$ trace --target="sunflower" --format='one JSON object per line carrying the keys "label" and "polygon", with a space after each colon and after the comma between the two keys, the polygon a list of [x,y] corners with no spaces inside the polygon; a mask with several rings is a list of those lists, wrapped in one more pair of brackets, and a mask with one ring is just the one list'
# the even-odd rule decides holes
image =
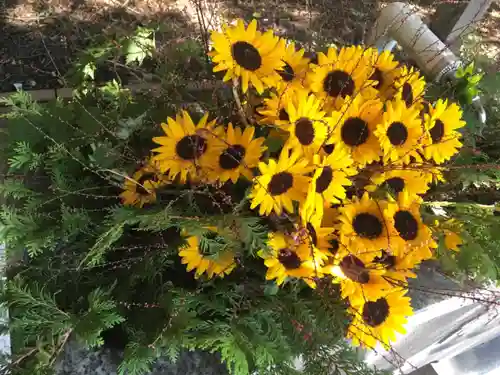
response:
{"label": "sunflower", "polygon": [[459,106],[454,103],[448,105],[448,101],[440,99],[433,106],[429,108],[429,114],[424,115],[426,125],[428,132],[428,142],[423,147],[423,151],[424,157],[428,160],[432,160],[439,164],[450,159],[458,150],[463,145],[459,140],[461,136],[457,129],[462,128],[466,123],[461,118],[462,112]]}
{"label": "sunflower", "polygon": [[352,157],[355,163],[359,164],[361,167],[371,162],[378,160],[382,155],[378,140],[375,136],[374,132],[378,123],[379,123],[383,112],[383,103],[379,100],[369,100],[365,101],[359,96],[353,100],[345,103],[341,109],[332,113],[332,119],[331,123],[333,128],[332,135],[327,143],[333,144],[335,149],[338,148],[347,151]]}
{"label": "sunflower", "polygon": [[291,41],[286,48],[285,53],[282,59],[284,62],[284,66],[278,72],[282,80],[279,86],[289,89],[291,88],[304,89],[306,85],[306,77],[309,70],[309,59],[304,57],[305,49],[296,50],[295,43]]}
{"label": "sunflower", "polygon": [[259,212],[260,215],[268,215],[273,211],[280,216],[284,208],[291,213],[294,211],[292,201],[302,202],[305,197],[310,179],[309,177],[305,176],[312,169],[308,165],[308,161],[300,156],[299,152],[291,152],[286,146],[281,152],[280,156],[277,162],[271,158],[268,163],[261,162],[258,164],[261,175],[254,178],[253,188],[249,196],[252,199],[251,210],[260,205]]}
{"label": "sunflower", "polygon": [[306,199],[301,210],[303,217],[316,217],[320,220],[322,219],[325,205],[333,203],[339,203],[346,198],[345,186],[350,186],[353,184],[348,178],[356,173],[355,169],[351,168],[353,161],[345,150],[335,149],[334,152],[321,160],[319,155],[315,155],[313,163],[316,167],[310,183]]}
{"label": "sunflower", "polygon": [[420,261],[432,257],[431,247],[436,249],[437,245],[433,239],[431,230],[422,222],[420,211],[421,198],[416,196],[410,196],[405,190],[398,195],[398,200],[397,204],[392,202],[387,205],[385,211],[385,216],[390,218],[394,224],[394,229],[398,236],[398,241],[392,241],[395,245],[391,249],[395,255],[406,255]]}
{"label": "sunflower", "polygon": [[[188,272],[196,269],[195,278],[199,278],[202,274],[206,273],[209,280],[214,276],[223,277],[231,272],[235,268],[234,253],[230,251],[224,251],[223,253],[216,256],[204,253],[200,246],[201,236],[191,236],[187,238],[187,246],[180,249],[179,254],[181,258],[181,263],[187,265],[186,268]],[[214,230],[210,230],[202,236],[213,237],[219,235]]]}
{"label": "sunflower", "polygon": [[310,286],[314,288],[315,286],[314,278],[317,276],[322,263],[318,263],[319,259],[315,261],[311,255],[311,247],[284,233],[270,233],[267,243],[270,250],[259,250],[258,255],[264,259],[264,263],[268,269],[266,275],[266,280],[276,279],[278,285],[283,284],[287,277],[302,279]]}
{"label": "sunflower", "polygon": [[155,202],[157,198],[156,191],[159,187],[166,183],[164,176],[163,176],[153,163],[148,163],[133,174],[132,178],[126,178],[123,187],[123,191],[120,195],[123,205],[128,205],[142,207],[146,204]]}
{"label": "sunflower", "polygon": [[448,250],[459,251],[459,246],[463,244],[463,241],[459,234],[450,230],[446,229],[442,232],[444,232],[444,243],[446,247]]}
{"label": "sunflower", "polygon": [[282,127],[285,130],[289,132],[289,136],[288,143],[289,147],[300,152],[310,160],[312,160],[313,155],[317,154],[321,148],[328,132],[329,119],[321,107],[321,101],[312,94],[308,95],[304,90],[297,93],[297,100],[295,105],[292,101],[288,102],[287,108],[287,112],[289,116],[289,124]]}
{"label": "sunflower", "polygon": [[397,77],[394,83],[395,94],[394,95],[394,99],[402,100],[408,109],[416,103],[420,103],[422,101],[426,84],[424,79],[417,70],[412,67],[408,69],[406,66],[402,66],[397,73]]}
{"label": "sunflower", "polygon": [[258,112],[264,117],[258,122],[261,124],[266,124],[275,125],[279,127],[290,124],[290,120],[287,107],[290,102],[296,103],[297,99],[297,90],[292,88],[288,89],[282,89],[277,91],[277,93],[272,92],[269,98],[264,99],[263,107]]}
{"label": "sunflower", "polygon": [[428,192],[431,175],[424,169],[402,168],[395,168],[397,169],[392,169],[385,172],[375,172],[370,178],[371,184],[365,187],[366,190],[372,192],[378,189],[385,190],[395,196],[404,190],[406,190],[409,195],[419,195]]}
{"label": "sunflower", "polygon": [[407,317],[413,314],[409,297],[405,296],[407,290],[401,289],[394,289],[387,294],[376,299],[368,299],[358,306],[354,306],[350,308],[353,319],[348,329],[347,338],[352,339],[352,343],[357,346],[361,345],[373,349],[379,340],[387,349],[392,341],[396,340],[396,332],[405,333],[404,325],[407,321]]}
{"label": "sunflower", "polygon": [[252,168],[255,168],[258,164],[261,156],[267,147],[263,145],[265,138],[254,138],[255,127],[246,127],[244,131],[240,128],[234,128],[230,122],[226,133],[222,127],[221,127],[214,132],[224,140],[213,147],[209,156],[210,160],[217,160],[217,163],[212,166],[208,173],[210,181],[219,181],[223,182],[230,180],[234,183],[236,183],[241,174],[251,181],[253,176]]}
{"label": "sunflower", "polygon": [[153,161],[157,162],[161,171],[168,172],[168,176],[172,181],[180,174],[180,183],[185,183],[188,177],[194,178],[197,174],[197,171],[206,164],[214,165],[208,157],[211,148],[215,139],[212,135],[212,132],[215,121],[207,122],[208,117],[208,113],[204,115],[197,125],[194,124],[190,116],[185,110],[181,114],[177,114],[175,120],[169,116],[167,120],[168,125],[164,123],[160,124],[167,136],[155,137],[152,140],[162,146],[151,150],[159,154],[153,157]]}
{"label": "sunflower", "polygon": [[393,94],[393,85],[398,74],[398,62],[394,60],[394,55],[389,51],[384,51],[380,53],[377,49],[371,48],[367,51],[370,57],[370,65],[373,69],[371,74],[369,77],[370,80],[376,81],[374,88],[378,90],[380,97],[384,100],[390,99]]}
{"label": "sunflower", "polygon": [[312,65],[312,71],[309,76],[310,87],[319,97],[327,99],[328,106],[334,109],[340,109],[348,97],[353,98],[359,94],[367,98],[373,98],[377,95],[377,91],[372,87],[377,83],[368,79],[372,70],[370,63],[370,54],[360,46],[343,47],[339,52],[334,48],[329,48],[327,54],[320,52],[318,56],[318,65]]}
{"label": "sunflower", "polygon": [[333,227],[328,227],[322,226],[322,220],[318,217],[311,217],[301,213],[301,224],[297,231],[299,233],[304,233],[308,237],[314,248],[324,255],[323,260],[329,257],[333,257],[337,251],[339,246],[338,237],[336,234],[336,229]]}
{"label": "sunflower", "polygon": [[264,33],[257,31],[257,21],[253,19],[245,30],[244,20],[239,19],[234,26],[223,25],[222,32],[212,31],[211,38],[213,49],[210,54],[215,65],[213,72],[226,71],[223,81],[241,78],[242,92],[246,93],[250,82],[261,95],[266,87],[274,87],[281,78],[278,72],[286,65],[283,59],[285,46],[284,41],[273,35],[273,31],[269,30]]}
{"label": "sunflower", "polygon": [[383,276],[385,272],[381,267],[370,267],[373,257],[372,255],[367,253],[354,255],[350,253],[347,248],[342,245],[336,256],[333,264],[323,267],[323,273],[334,275],[333,283],[340,283],[341,293],[341,298],[348,298],[352,305],[360,304],[365,298],[376,298],[383,295],[392,287]]}
{"label": "sunflower", "polygon": [[386,103],[386,110],[383,114],[381,122],[377,127],[375,134],[378,138],[384,155],[384,162],[391,162],[409,164],[412,156],[419,157],[417,152],[420,148],[420,145],[423,141],[423,129],[419,117],[419,110],[415,107],[407,108],[403,100],[396,100],[395,101]]}
{"label": "sunflower", "polygon": [[354,255],[365,253],[372,255],[372,259],[379,253],[381,249],[388,249],[392,242],[393,233],[392,218],[384,216],[384,212],[387,206],[387,201],[378,201],[371,199],[366,192],[361,199],[355,197],[351,202],[346,204],[340,209],[341,213],[341,224],[340,229],[342,242],[349,248]]}
{"label": "sunflower", "polygon": [[415,278],[418,276],[412,271],[419,262],[415,257],[413,257],[408,253],[399,255],[395,255],[388,251],[382,250],[381,255],[374,258],[374,264],[380,266],[385,270],[384,279],[397,283],[406,283],[406,278]]}

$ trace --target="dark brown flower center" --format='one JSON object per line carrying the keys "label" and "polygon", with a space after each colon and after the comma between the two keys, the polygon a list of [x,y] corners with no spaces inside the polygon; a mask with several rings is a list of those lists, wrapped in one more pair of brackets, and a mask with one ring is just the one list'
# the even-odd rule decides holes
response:
{"label": "dark brown flower center", "polygon": [[281,264],[287,269],[296,269],[300,268],[302,262],[298,255],[293,251],[287,248],[283,248],[285,249],[280,249],[278,253],[278,259]]}
{"label": "dark brown flower center", "polygon": [[331,155],[329,154],[333,153],[335,146],[335,144],[327,144],[323,145],[323,150],[324,150],[326,154]]}
{"label": "dark brown flower center", "polygon": [[389,127],[387,130],[387,135],[392,145],[397,146],[403,145],[406,141],[408,137],[408,131],[406,127],[403,123],[399,122],[393,122]]}
{"label": "dark brown flower center", "polygon": [[429,114],[430,112],[430,106],[429,102],[425,101],[423,101],[422,104],[423,108],[421,110],[420,115],[423,116],[425,114]]}
{"label": "dark brown flower center", "polygon": [[281,172],[274,175],[268,185],[268,190],[270,194],[274,196],[283,194],[287,192],[293,185],[293,177],[290,173],[286,172]]}
{"label": "dark brown flower center", "polygon": [[338,239],[332,239],[328,241],[331,246],[331,248],[329,250],[332,255],[335,255],[337,252],[340,246]]}
{"label": "dark brown flower center", "polygon": [[403,191],[405,187],[405,182],[402,178],[398,177],[395,177],[388,179],[383,183],[383,187],[397,194]]}
{"label": "dark brown flower center", "polygon": [[378,217],[372,214],[368,213],[361,213],[356,215],[353,221],[353,227],[356,233],[361,237],[370,239],[374,239],[378,237],[382,234],[383,230],[383,224]]}
{"label": "dark brown flower center", "polygon": [[317,234],[312,224],[308,222],[306,225],[306,228],[308,232],[310,237],[311,237],[311,241],[314,246],[317,246]]}
{"label": "dark brown flower center", "polygon": [[430,129],[430,133],[432,140],[433,143],[439,143],[442,139],[444,135],[444,124],[440,119],[436,119],[435,122],[434,126]]}
{"label": "dark brown flower center", "polygon": [[144,174],[137,180],[138,184],[135,184],[135,192],[141,195],[149,195],[150,193],[143,187],[146,181],[152,180],[153,181],[157,181],[157,178],[155,174],[151,172],[148,172]]}
{"label": "dark brown flower center", "polygon": [[339,265],[344,275],[351,280],[362,284],[366,284],[370,281],[370,277],[369,272],[366,268],[364,263],[360,259],[353,255],[346,255],[341,261]]}
{"label": "dark brown flower center", "polygon": [[246,151],[244,147],[240,145],[232,145],[222,152],[219,158],[219,164],[222,169],[227,170],[231,170],[239,167],[245,155]]}
{"label": "dark brown flower center", "polygon": [[414,98],[412,87],[408,82],[406,82],[403,84],[402,91],[402,98],[405,102],[406,106],[409,107],[413,104]]}
{"label": "dark brown flower center", "polygon": [[193,160],[198,158],[206,152],[207,148],[207,144],[206,140],[202,137],[198,135],[191,135],[183,137],[177,144],[176,147],[176,152],[179,157],[185,160]]}
{"label": "dark brown flower center", "polygon": [[293,69],[289,64],[285,62],[285,64],[282,70],[278,71],[278,72],[284,81],[289,82],[293,80],[295,76],[295,74]]}
{"label": "dark brown flower center", "polygon": [[368,326],[375,327],[380,325],[385,322],[389,314],[389,304],[385,298],[380,298],[376,301],[369,301],[364,304],[363,310],[362,314],[363,320]]}
{"label": "dark brown flower center", "polygon": [[378,83],[374,86],[376,89],[380,89],[382,86],[384,82],[383,81],[384,77],[382,72],[380,69],[376,68],[372,74],[369,79],[370,80],[377,81]]}
{"label": "dark brown flower center", "polygon": [[369,130],[368,126],[366,122],[360,118],[356,117],[351,117],[346,120],[342,126],[341,133],[341,137],[344,142],[345,143],[350,146],[357,146],[361,145],[367,141],[369,134]]}
{"label": "dark brown flower center", "polygon": [[328,166],[324,166],[322,172],[316,181],[316,193],[322,194],[329,186],[333,178],[333,171],[331,167]]}
{"label": "dark brown flower center", "polygon": [[301,118],[295,122],[295,135],[299,141],[302,145],[306,146],[310,145],[313,141],[315,136],[314,127],[312,121],[307,118]]}
{"label": "dark brown flower center", "polygon": [[355,89],[355,84],[352,78],[349,74],[344,71],[340,70],[335,70],[328,73],[323,82],[323,89],[329,96],[334,97],[340,97],[344,98],[353,94]]}
{"label": "dark brown flower center", "polygon": [[387,269],[392,269],[395,267],[397,258],[396,257],[396,256],[390,254],[384,250],[382,250],[382,255],[374,258],[374,262],[382,265]]}
{"label": "dark brown flower center", "polygon": [[237,64],[250,71],[255,71],[261,67],[262,63],[262,58],[258,50],[254,46],[247,42],[242,41],[238,41],[232,45],[232,56],[237,63]]}
{"label": "dark brown flower center", "polygon": [[417,237],[418,231],[418,223],[414,216],[408,211],[398,211],[394,216],[395,223],[395,227],[399,234],[401,238],[407,241],[413,240]]}
{"label": "dark brown flower center", "polygon": [[284,108],[281,108],[279,111],[279,120],[285,121],[289,122],[289,116],[287,112]]}

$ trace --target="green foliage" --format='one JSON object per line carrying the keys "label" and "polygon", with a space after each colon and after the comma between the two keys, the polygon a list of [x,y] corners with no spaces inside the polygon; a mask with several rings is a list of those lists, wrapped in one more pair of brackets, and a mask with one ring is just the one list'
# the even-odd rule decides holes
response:
{"label": "green foliage", "polygon": [[125,51],[126,49],[125,56],[127,64],[129,64],[136,61],[139,65],[142,64],[145,58],[151,55],[155,47],[155,37],[154,30],[146,28],[140,27],[136,31],[134,35],[130,37],[126,44]]}
{"label": "green foliage", "polygon": [[88,297],[88,303],[89,307],[87,311],[79,316],[77,321],[74,327],[74,331],[84,343],[86,347],[95,347],[105,344],[101,336],[101,335],[104,330],[109,329],[119,324],[124,321],[124,317],[117,312],[116,303],[112,300],[111,291],[104,291],[98,288],[91,292]]}
{"label": "green foliage", "polygon": [[[255,253],[265,248],[269,230],[268,223],[250,211],[245,197],[249,183],[230,185],[232,190],[194,185],[182,187],[167,186],[156,193],[159,204],[140,209],[121,206],[119,197],[125,180],[150,153],[152,137],[159,134],[158,123],[193,96],[172,96],[159,102],[150,96],[132,96],[117,80],[98,87],[91,82],[100,66],[113,55],[127,56],[130,64],[142,63],[154,45],[154,33],[145,29],[120,43],[127,50],[108,44],[89,52],[78,67],[78,73],[86,77],[78,86],[73,100],[65,102],[58,100],[41,105],[34,103],[26,93],[19,92],[5,102],[12,107],[2,150],[8,155],[11,171],[0,185],[0,193],[4,199],[0,212],[0,242],[5,244],[11,263],[2,299],[11,309],[14,344],[12,362],[19,361],[16,371],[33,374],[48,373],[68,341],[74,338],[87,347],[97,348],[105,344],[105,336],[117,328],[124,332],[124,359],[119,368],[120,374],[146,374],[155,359],[166,357],[174,361],[186,350],[213,352],[232,374],[268,373],[282,368],[293,374],[292,360],[302,354],[308,364],[321,357],[320,351],[342,353],[339,348],[348,322],[343,302],[330,283],[312,291],[301,283],[288,282],[283,289],[265,281],[265,266]],[[186,235],[201,235],[201,249],[215,258],[228,249],[236,254],[238,265],[232,273],[223,279],[196,279],[179,260],[178,250],[185,244]],[[191,41],[179,48],[179,55],[201,54],[197,44]],[[354,369],[359,360],[349,357],[344,363]],[[217,228],[218,236],[210,235],[209,227]],[[141,43],[146,45],[146,51],[139,50]],[[301,331],[294,322],[300,322]]]}
{"label": "green foliage", "polygon": [[470,62],[466,67],[459,67],[455,75],[458,80],[456,88],[458,97],[462,104],[471,104],[474,97],[480,94],[480,83],[484,76],[484,73],[478,72],[475,69],[474,62]]}
{"label": "green foliage", "polygon": [[25,168],[29,170],[36,170],[42,163],[42,154],[35,153],[31,150],[30,145],[26,142],[18,142],[14,148],[14,155],[8,159],[8,163],[12,171],[13,170],[21,170]]}

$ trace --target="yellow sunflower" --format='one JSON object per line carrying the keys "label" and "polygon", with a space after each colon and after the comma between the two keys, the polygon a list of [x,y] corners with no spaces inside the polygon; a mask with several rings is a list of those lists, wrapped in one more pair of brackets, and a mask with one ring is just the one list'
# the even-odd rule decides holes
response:
{"label": "yellow sunflower", "polygon": [[349,312],[353,315],[353,319],[348,329],[347,338],[350,338],[355,346],[361,345],[371,349],[373,349],[378,341],[387,348],[390,346],[391,341],[396,340],[396,331],[403,334],[406,333],[404,325],[407,321],[407,317],[412,315],[413,311],[410,304],[410,298],[405,295],[407,290],[401,289],[394,289],[384,296],[374,299],[369,299],[360,305],[351,307]]}
{"label": "yellow sunflower", "polygon": [[380,159],[382,154],[380,149],[379,142],[374,133],[383,113],[383,103],[379,100],[369,100],[365,101],[359,96],[353,100],[345,103],[341,109],[332,113],[332,118],[331,123],[333,130],[330,138],[327,143],[333,144],[335,149],[346,150],[352,157],[355,163],[362,167],[367,164]]}
{"label": "yellow sunflower", "polygon": [[462,224],[455,219],[449,219],[440,225],[439,226],[439,221],[437,227],[438,231],[441,230],[444,235],[444,245],[448,250],[459,251],[459,247],[463,244],[463,240],[460,235]]}
{"label": "yellow sunflower", "polygon": [[296,50],[295,43],[291,41],[286,48],[285,53],[282,59],[284,61],[284,65],[278,72],[282,80],[278,86],[288,89],[292,88],[303,89],[306,87],[306,77],[309,70],[309,59],[304,57],[305,49]]}
{"label": "yellow sunflower", "polygon": [[385,270],[384,279],[391,283],[402,285],[406,285],[406,278],[415,278],[418,276],[413,271],[413,270],[419,262],[415,257],[411,257],[409,253],[399,255],[395,255],[389,251],[382,250],[382,254],[374,258],[374,264],[380,266]]}
{"label": "yellow sunflower", "polygon": [[433,240],[431,231],[423,222],[420,213],[421,198],[416,196],[410,196],[405,190],[398,195],[398,203],[390,202],[385,209],[385,216],[390,218],[394,224],[394,229],[397,234],[398,241],[393,241],[394,246],[391,249],[394,254],[401,256],[406,255],[420,261],[432,257],[432,253],[431,249],[437,247],[437,243]]}
{"label": "yellow sunflower", "polygon": [[277,71],[281,70],[285,64],[283,60],[284,52],[284,41],[273,35],[273,31],[269,30],[264,33],[257,31],[257,22],[254,18],[245,29],[244,21],[240,19],[232,26],[223,25],[222,32],[212,31],[211,38],[213,45],[213,50],[210,54],[215,65],[213,72],[226,71],[223,81],[241,78],[242,91],[246,93],[250,82],[260,95],[266,87],[274,87],[281,78]]}
{"label": "yellow sunflower", "polygon": [[282,89],[277,91],[276,93],[272,92],[271,93],[269,98],[264,99],[264,104],[258,112],[264,117],[259,122],[260,124],[275,125],[279,127],[290,124],[290,120],[287,107],[289,102],[296,103],[297,99],[297,90],[289,88],[291,89]]}
{"label": "yellow sunflower", "polygon": [[248,197],[252,199],[251,210],[260,205],[259,212],[260,215],[268,215],[273,211],[280,216],[284,208],[287,212],[294,213],[293,201],[302,202],[305,197],[310,179],[306,175],[312,169],[308,165],[308,161],[300,156],[299,152],[291,152],[286,146],[281,152],[280,156],[277,162],[273,159],[270,159],[267,164],[263,162],[259,163],[260,176],[254,178],[253,188]]}
{"label": "yellow sunflower", "polygon": [[230,122],[226,133],[222,127],[216,130],[216,134],[223,140],[213,147],[209,156],[210,160],[217,160],[217,163],[213,164],[207,175],[211,181],[219,181],[223,182],[230,180],[235,184],[241,175],[252,181],[253,175],[252,169],[257,167],[261,156],[267,147],[263,145],[265,138],[254,138],[255,127],[246,127],[244,131],[240,128],[234,128]]}
{"label": "yellow sunflower", "polygon": [[266,280],[271,280],[276,279],[276,283],[281,286],[288,276],[290,277],[304,280],[308,285],[314,288],[315,286],[314,278],[318,277],[318,273],[321,266],[319,259],[315,261],[311,255],[311,248],[289,235],[282,233],[270,233],[268,243],[269,251],[261,250],[257,254],[264,259],[265,264],[268,269],[266,275]]}
{"label": "yellow sunflower", "polygon": [[326,99],[327,105],[333,109],[340,109],[344,103],[347,97],[353,98],[359,94],[366,98],[374,98],[377,94],[377,90],[372,87],[377,83],[368,79],[372,69],[370,65],[370,54],[360,46],[343,47],[339,52],[334,48],[329,48],[327,54],[320,52],[318,56],[318,65],[312,65],[312,71],[309,76],[310,88],[315,93],[322,99]]}
{"label": "yellow sunflower", "polygon": [[289,118],[289,124],[282,126],[282,129],[289,132],[288,144],[290,148],[298,151],[311,160],[313,156],[319,152],[325,140],[328,130],[329,119],[326,114],[322,109],[322,102],[312,94],[308,95],[306,91],[298,91],[296,104],[292,101],[288,102],[287,111]]}
{"label": "yellow sunflower", "polygon": [[433,106],[429,108],[429,114],[424,114],[426,126],[428,131],[428,142],[423,147],[423,153],[425,158],[440,164],[448,160],[457,153],[462,144],[460,141],[461,135],[457,130],[467,124],[461,118],[462,112],[459,106],[454,103],[448,105],[448,101],[440,99]]}
{"label": "yellow sunflower", "polygon": [[381,267],[370,267],[373,257],[369,254],[365,253],[356,255],[350,254],[346,247],[342,245],[335,257],[334,263],[323,267],[323,273],[334,276],[333,283],[340,283],[341,293],[341,298],[348,298],[351,305],[357,305],[363,302],[367,298],[378,298],[386,293],[392,287],[383,276],[385,272]]}
{"label": "yellow sunflower", "polygon": [[425,80],[420,74],[420,72],[412,67],[408,69],[406,66],[402,66],[397,73],[397,78],[395,79],[394,86],[395,92],[394,99],[402,100],[405,104],[409,109],[413,104],[420,103],[423,99],[425,88]]}
{"label": "yellow sunflower", "polygon": [[371,184],[365,187],[366,190],[372,192],[378,189],[385,190],[395,196],[404,190],[406,190],[409,195],[418,195],[426,193],[429,188],[429,184],[431,181],[432,175],[428,173],[425,169],[409,168],[397,168],[382,172],[375,172],[370,178]]}
{"label": "yellow sunflower", "polygon": [[120,195],[123,205],[128,205],[142,207],[146,204],[155,202],[157,198],[156,191],[159,187],[166,183],[164,176],[160,172],[152,163],[148,163],[133,174],[132,178],[126,178],[123,187],[123,191]]}
{"label": "yellow sunflower", "polygon": [[342,243],[355,255],[366,253],[372,255],[372,259],[377,256],[381,249],[387,249],[392,246],[393,232],[393,226],[392,217],[383,216],[387,206],[387,202],[382,200],[378,201],[371,199],[366,192],[361,199],[355,197],[351,202],[346,204],[340,209],[341,215],[340,219],[342,223],[340,229]]}
{"label": "yellow sunflower", "polygon": [[305,217],[317,217],[320,221],[324,214],[324,206],[334,203],[339,203],[346,198],[345,186],[351,186],[352,183],[349,177],[355,174],[356,170],[352,166],[353,161],[345,151],[337,148],[328,156],[321,159],[319,155],[315,155],[313,163],[316,169],[315,170],[308,190],[307,197],[301,209],[301,214]]}
{"label": "yellow sunflower", "polygon": [[380,53],[377,49],[371,48],[367,51],[370,57],[370,65],[373,69],[369,79],[377,82],[374,87],[379,93],[379,97],[385,101],[391,98],[394,93],[393,90],[393,85],[398,74],[399,70],[397,69],[398,63],[391,51],[384,51]]}
{"label": "yellow sunflower", "polygon": [[448,250],[459,251],[459,246],[463,244],[463,241],[459,234],[450,230],[446,229],[444,231],[444,241],[445,245]]}
{"label": "yellow sunflower", "polygon": [[[180,249],[179,254],[182,264],[186,264],[186,268],[188,272],[195,270],[195,278],[199,278],[202,274],[206,273],[209,280],[214,276],[223,277],[231,272],[235,268],[236,264],[234,260],[234,253],[230,251],[225,251],[221,254],[217,254],[216,256],[209,254],[204,254],[203,250],[200,247],[201,236],[191,236],[187,238],[187,246]],[[210,230],[208,232],[202,235],[209,238],[218,236],[217,232]]]}
{"label": "yellow sunflower", "polygon": [[336,229],[333,227],[328,227],[322,226],[322,222],[321,218],[304,215],[301,211],[301,224],[297,231],[299,233],[304,233],[308,237],[314,248],[324,255],[323,260],[326,260],[326,258],[333,257],[338,249],[339,245],[338,238],[336,234]]}
{"label": "yellow sunflower", "polygon": [[417,152],[420,148],[424,140],[423,129],[419,117],[419,110],[415,107],[407,108],[403,100],[397,100],[395,101],[386,103],[386,110],[383,114],[381,122],[377,127],[375,134],[378,138],[384,155],[384,162],[402,163],[406,164],[410,163],[412,156],[419,157]]}
{"label": "yellow sunflower", "polygon": [[215,163],[209,159],[208,154],[215,140],[212,133],[215,121],[207,122],[208,117],[208,113],[204,115],[197,125],[194,124],[189,114],[185,110],[181,114],[177,114],[175,120],[169,116],[166,123],[161,124],[166,136],[154,137],[152,140],[162,146],[151,150],[159,154],[153,157],[153,161],[157,162],[159,167],[162,172],[168,172],[168,176],[172,181],[180,174],[180,183],[185,183],[188,177],[195,178],[199,169],[205,165],[214,165]]}

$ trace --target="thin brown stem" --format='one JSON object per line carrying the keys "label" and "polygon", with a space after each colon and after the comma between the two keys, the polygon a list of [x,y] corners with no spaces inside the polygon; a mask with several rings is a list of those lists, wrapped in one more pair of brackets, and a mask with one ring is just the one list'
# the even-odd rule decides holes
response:
{"label": "thin brown stem", "polygon": [[248,122],[243,109],[238,93],[237,89],[239,85],[237,78],[235,78],[234,80],[233,78],[233,83],[232,90],[233,94],[238,110],[240,116],[243,124],[244,126],[248,126]]}

